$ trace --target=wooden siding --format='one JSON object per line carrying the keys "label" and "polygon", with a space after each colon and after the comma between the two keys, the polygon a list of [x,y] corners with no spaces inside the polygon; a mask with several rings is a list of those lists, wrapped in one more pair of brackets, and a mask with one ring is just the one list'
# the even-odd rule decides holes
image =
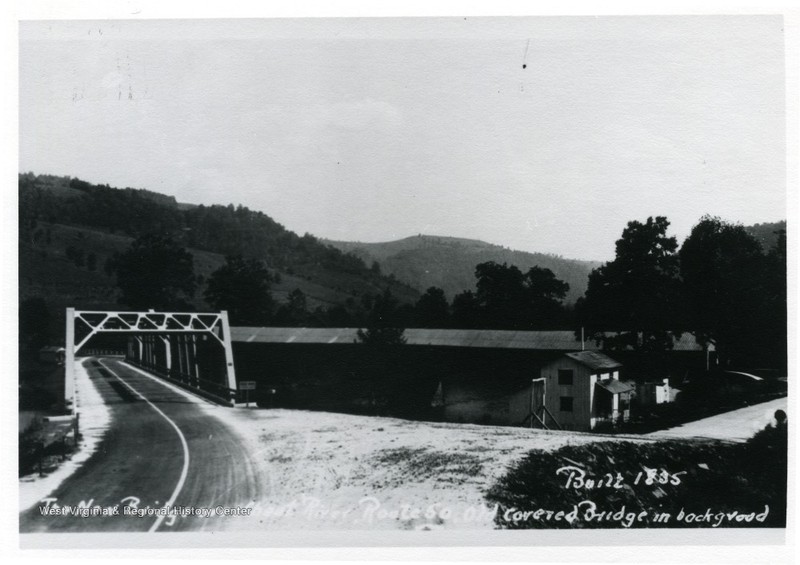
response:
{"label": "wooden siding", "polygon": [[[591,427],[590,423],[591,415],[591,393],[593,385],[590,381],[590,370],[585,366],[565,356],[541,367],[541,377],[546,379],[545,404],[547,408],[557,420],[561,428],[578,431],[589,431]],[[573,369],[573,385],[558,385],[558,369]],[[561,411],[561,397],[573,397],[572,412]]]}
{"label": "wooden siding", "polygon": [[445,421],[478,423],[515,426],[521,425],[528,415],[530,410],[530,386],[513,393],[492,397],[488,397],[480,391],[458,383],[453,383],[445,388],[443,413]]}

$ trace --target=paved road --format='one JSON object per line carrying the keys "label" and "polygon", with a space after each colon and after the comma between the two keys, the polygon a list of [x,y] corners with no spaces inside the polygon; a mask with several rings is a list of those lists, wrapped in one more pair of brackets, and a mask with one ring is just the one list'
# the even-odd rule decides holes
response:
{"label": "paved road", "polygon": [[[111,411],[111,424],[96,452],[51,495],[59,507],[83,505],[121,510],[119,516],[42,515],[40,504],[20,515],[20,532],[191,531],[221,529],[230,518],[216,515],[216,507],[234,508],[243,507],[260,496],[260,485],[265,484],[247,450],[233,431],[203,408],[201,399],[189,399],[160,382],[139,373],[115,359],[89,359],[84,362],[91,379]],[[176,517],[154,515],[143,517],[122,515],[125,506],[161,508],[168,504],[174,507],[210,508],[214,514],[209,518],[192,515]]]}
{"label": "paved road", "polygon": [[775,400],[758,404],[689,423],[670,429],[650,433],[647,437],[670,438],[692,438],[715,439],[740,442],[744,442],[772,422],[776,410],[780,409],[788,413],[786,397]]}

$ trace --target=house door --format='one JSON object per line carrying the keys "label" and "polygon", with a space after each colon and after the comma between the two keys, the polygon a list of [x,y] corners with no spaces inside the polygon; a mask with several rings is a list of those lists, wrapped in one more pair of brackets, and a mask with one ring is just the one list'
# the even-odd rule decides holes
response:
{"label": "house door", "polygon": [[594,413],[595,418],[599,421],[606,421],[611,419],[613,411],[613,394],[601,386],[597,386],[596,391]]}
{"label": "house door", "polygon": [[531,427],[538,427],[542,425],[537,418],[544,422],[545,389],[545,384],[546,380],[544,378],[532,379],[531,394],[531,403],[530,407],[531,421]]}

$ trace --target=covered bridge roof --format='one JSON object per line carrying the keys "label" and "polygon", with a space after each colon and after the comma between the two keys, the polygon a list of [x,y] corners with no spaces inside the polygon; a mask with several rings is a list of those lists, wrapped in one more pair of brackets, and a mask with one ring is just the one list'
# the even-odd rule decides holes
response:
{"label": "covered bridge roof", "polygon": [[[574,351],[581,348],[580,339],[576,339],[574,331],[525,331],[491,330],[435,329],[416,329],[410,328],[405,330],[404,335],[407,345],[516,349],[563,351]],[[234,326],[230,328],[232,342],[244,343],[347,344],[356,342],[358,328],[241,327]],[[703,351],[690,334],[684,334],[680,340],[676,339],[674,350],[679,351]],[[601,349],[594,340],[586,340],[584,348],[588,351],[597,351]]]}

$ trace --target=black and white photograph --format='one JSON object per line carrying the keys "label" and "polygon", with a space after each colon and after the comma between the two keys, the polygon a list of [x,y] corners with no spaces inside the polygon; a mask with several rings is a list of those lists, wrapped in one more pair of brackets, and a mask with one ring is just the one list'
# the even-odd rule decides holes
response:
{"label": "black and white photograph", "polygon": [[719,14],[388,17],[23,19],[19,21],[17,213],[18,321],[18,535],[22,548],[119,540],[123,547],[182,546],[189,538],[213,549],[236,537],[255,547],[365,545],[523,545],[644,535],[703,543],[782,544],[792,523],[790,435],[796,365],[789,313],[793,236],[789,140],[785,14]]}

